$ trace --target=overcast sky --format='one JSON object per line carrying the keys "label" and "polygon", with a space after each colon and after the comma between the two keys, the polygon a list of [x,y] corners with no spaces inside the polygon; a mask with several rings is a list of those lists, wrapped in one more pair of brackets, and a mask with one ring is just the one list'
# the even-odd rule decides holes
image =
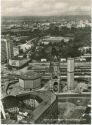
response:
{"label": "overcast sky", "polygon": [[58,15],[75,14],[88,14],[90,12],[91,0],[1,0],[1,12],[2,16],[43,16]]}

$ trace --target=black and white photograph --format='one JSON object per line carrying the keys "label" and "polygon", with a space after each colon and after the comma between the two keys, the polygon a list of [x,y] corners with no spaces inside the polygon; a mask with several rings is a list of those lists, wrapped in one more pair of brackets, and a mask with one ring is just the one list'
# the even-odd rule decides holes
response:
{"label": "black and white photograph", "polygon": [[91,125],[91,0],[1,0],[1,64],[1,98],[0,102],[1,106],[1,124],[51,124],[75,124],[84,124]]}

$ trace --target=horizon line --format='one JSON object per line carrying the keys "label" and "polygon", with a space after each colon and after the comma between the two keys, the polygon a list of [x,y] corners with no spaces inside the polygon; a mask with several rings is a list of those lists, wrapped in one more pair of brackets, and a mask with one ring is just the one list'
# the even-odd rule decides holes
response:
{"label": "horizon line", "polygon": [[49,17],[58,16],[56,17],[65,16],[91,16],[91,14],[67,14],[69,15],[66,14],[64,15],[19,15],[13,16],[15,15],[11,15],[5,16],[7,15],[1,15],[1,17]]}

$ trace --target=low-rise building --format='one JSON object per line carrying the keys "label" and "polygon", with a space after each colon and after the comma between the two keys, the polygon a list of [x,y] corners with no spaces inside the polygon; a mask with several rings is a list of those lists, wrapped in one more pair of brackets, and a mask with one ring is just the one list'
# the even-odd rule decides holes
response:
{"label": "low-rise building", "polygon": [[44,62],[30,63],[29,64],[28,70],[33,70],[35,72],[42,73],[43,74],[47,72],[49,72],[50,62],[45,62],[44,60]]}
{"label": "low-rise building", "polygon": [[25,58],[22,57],[24,56],[18,56],[18,58],[10,59],[9,60],[9,65],[13,68],[19,69],[27,65],[30,60],[31,59]]}
{"label": "low-rise building", "polygon": [[73,37],[53,37],[47,36],[41,40],[40,41],[42,44],[47,45],[50,43],[52,43],[52,44],[57,42],[61,42],[63,39],[65,43],[66,42],[67,42],[71,39],[73,39]]}
{"label": "low-rise building", "polygon": [[22,50],[23,52],[27,52],[25,51],[30,50],[32,45],[27,43],[19,45],[20,50]]}
{"label": "low-rise building", "polygon": [[13,46],[14,56],[20,55],[19,54],[19,48],[20,47],[16,46],[14,48]]}

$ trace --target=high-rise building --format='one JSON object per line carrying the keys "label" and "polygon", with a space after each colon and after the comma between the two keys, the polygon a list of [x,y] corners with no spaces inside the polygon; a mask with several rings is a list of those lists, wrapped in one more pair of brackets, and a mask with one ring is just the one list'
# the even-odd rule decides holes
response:
{"label": "high-rise building", "polygon": [[13,58],[14,57],[13,48],[13,42],[11,38],[9,37],[11,36],[7,36],[6,39],[6,45],[7,57],[8,60]]}
{"label": "high-rise building", "polygon": [[1,60],[3,61],[7,60],[8,62],[8,60],[13,58],[14,57],[13,48],[13,42],[11,38],[9,37],[11,36],[6,36],[6,38],[2,38],[1,41]]}
{"label": "high-rise building", "polygon": [[74,59],[72,58],[68,58],[67,63],[67,82],[68,90],[73,90],[75,85],[74,84]]}
{"label": "high-rise building", "polygon": [[7,57],[6,44],[6,39],[1,39],[1,62],[6,62],[7,61]]}

